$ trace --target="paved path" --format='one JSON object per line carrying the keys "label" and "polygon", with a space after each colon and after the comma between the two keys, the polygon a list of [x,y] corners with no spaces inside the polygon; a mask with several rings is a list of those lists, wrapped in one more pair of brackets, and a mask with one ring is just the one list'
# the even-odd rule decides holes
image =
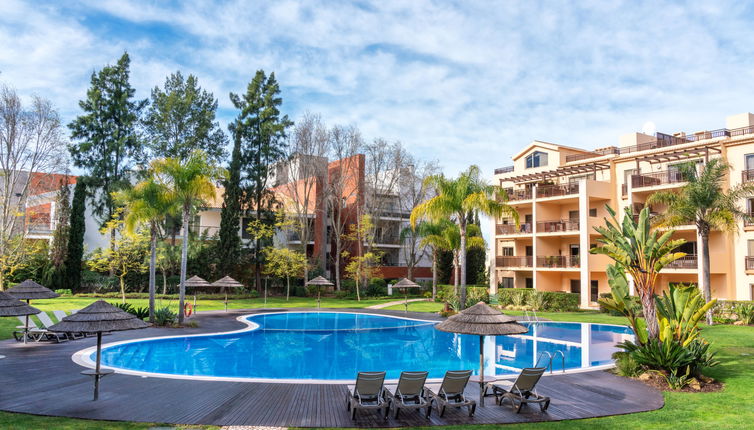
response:
{"label": "paved path", "polygon": [[[400,300],[369,306],[365,309],[382,309],[393,306],[405,304],[406,300]],[[416,299],[409,299],[408,302],[410,303],[414,302],[418,302],[431,301],[431,299],[425,298],[418,298]]]}
{"label": "paved path", "polygon": [[[41,343],[21,344],[12,340],[0,341],[0,353],[8,356],[0,364],[0,410],[43,415],[103,420],[134,421],[155,423],[262,427],[384,427],[516,423],[586,418],[654,410],[664,406],[661,393],[637,381],[624,379],[603,371],[545,376],[538,385],[539,393],[553,398],[548,413],[540,413],[537,407],[526,408],[518,415],[509,407],[495,406],[492,400],[472,418],[460,411],[450,409],[442,419],[434,411],[429,421],[417,412],[406,412],[398,419],[381,420],[375,413],[361,412],[353,422],[345,408],[346,385],[329,384],[232,382],[187,380],[114,374],[104,378],[101,385],[99,402],[92,402],[92,380],[80,374],[81,367],[72,362],[71,355],[78,350],[95,345],[96,340],[91,337],[59,344]],[[240,315],[272,311],[271,310],[201,312],[196,318],[200,327],[180,329],[156,328],[113,333],[105,338],[106,343],[129,339],[178,334],[194,334],[233,330],[243,327],[235,318]],[[332,311],[362,312],[440,320],[435,314],[378,310],[327,310]],[[478,396],[478,388],[470,385],[466,395],[474,397]],[[281,312],[312,309],[276,309]]]}

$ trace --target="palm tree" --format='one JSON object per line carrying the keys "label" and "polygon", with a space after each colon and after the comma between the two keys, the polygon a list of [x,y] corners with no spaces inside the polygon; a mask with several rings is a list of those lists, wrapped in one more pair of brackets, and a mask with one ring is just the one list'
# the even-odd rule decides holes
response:
{"label": "palm tree", "polygon": [[611,218],[606,220],[606,226],[593,227],[602,236],[596,240],[599,245],[589,251],[593,254],[602,254],[606,255],[615,261],[617,269],[631,276],[634,282],[635,289],[640,297],[650,339],[656,339],[658,335],[658,325],[655,306],[654,289],[659,272],[668,264],[687,255],[680,252],[672,252],[686,241],[682,239],[671,240],[674,230],[669,230],[660,236],[658,230],[652,230],[649,221],[649,208],[645,207],[639,214],[638,220],[634,219],[632,208],[627,207],[622,224],[617,221],[615,212],[611,207],[605,206]]}
{"label": "palm tree", "polygon": [[137,224],[145,223],[149,225],[150,237],[149,289],[149,320],[154,321],[156,273],[157,241],[159,235],[160,225],[165,219],[168,214],[174,213],[177,208],[175,200],[171,200],[169,190],[162,184],[157,182],[150,170],[148,178],[138,183],[131,189],[116,194],[116,199],[124,203],[126,207],[125,225],[129,231],[133,231]]}
{"label": "palm tree", "polygon": [[180,207],[182,215],[182,244],[179,293],[179,323],[183,322],[184,311],[185,286],[188,251],[189,222],[192,211],[197,207],[203,205],[205,201],[215,198],[215,182],[221,179],[225,174],[225,170],[217,167],[209,162],[207,156],[203,151],[194,150],[188,158],[182,160],[171,158],[160,159],[153,162],[153,167],[155,171],[157,180],[166,186],[169,191],[169,197]]}
{"label": "palm tree", "polygon": [[414,229],[416,236],[421,238],[419,246],[424,248],[429,247],[431,251],[432,259],[432,300],[434,301],[436,297],[438,276],[437,269],[437,262],[440,250],[445,250],[447,246],[447,242],[442,235],[444,228],[443,224],[452,225],[450,221],[445,220],[440,222],[435,223],[424,221],[420,222]]}
{"label": "palm tree", "polygon": [[[460,278],[459,273],[460,266],[461,236],[459,226],[451,222],[448,227],[443,230],[442,234],[447,244],[447,249],[452,251],[453,255],[454,275],[454,284],[457,295]],[[486,245],[482,236],[480,227],[475,224],[467,224],[467,236],[465,251],[467,252],[474,248],[479,248],[484,249]]]}
{"label": "palm tree", "polygon": [[[711,230],[719,230],[731,233],[737,233],[737,221],[750,218],[748,214],[738,208],[738,201],[754,195],[754,185],[746,183],[730,188],[727,192],[723,188],[726,181],[726,176],[730,167],[726,162],[720,159],[711,159],[698,173],[694,163],[685,163],[680,166],[680,172],[686,183],[678,192],[662,191],[650,195],[646,202],[648,204],[664,204],[667,208],[665,212],[655,217],[654,221],[658,226],[669,227],[688,224],[695,224],[700,247],[702,274],[700,281],[705,301],[709,302],[711,298],[710,273],[709,236]],[[707,311],[707,324],[713,324],[712,311]]]}
{"label": "palm tree", "polygon": [[436,195],[415,207],[410,216],[410,223],[413,228],[420,219],[427,219],[434,222],[445,219],[451,219],[458,225],[460,233],[459,256],[461,309],[465,306],[466,292],[466,278],[467,218],[470,213],[478,212],[495,218],[505,215],[512,217],[518,225],[518,214],[516,210],[507,204],[507,193],[499,186],[488,184],[481,176],[479,167],[472,165],[469,169],[461,173],[458,178],[450,179],[441,174],[431,176],[426,179],[426,184],[435,188]]}

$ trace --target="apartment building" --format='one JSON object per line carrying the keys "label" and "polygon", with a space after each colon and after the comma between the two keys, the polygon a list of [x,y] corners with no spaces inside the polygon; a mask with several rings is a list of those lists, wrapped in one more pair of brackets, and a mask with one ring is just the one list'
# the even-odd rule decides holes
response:
{"label": "apartment building", "polygon": [[[725,128],[691,133],[657,134],[632,133],[620,137],[618,146],[610,146],[592,151],[545,142],[534,141],[513,157],[513,165],[495,170],[494,181],[508,190],[510,202],[520,214],[520,225],[516,227],[512,219],[499,219],[493,224],[494,254],[491,259],[491,291],[501,288],[533,288],[543,291],[560,291],[580,293],[582,308],[596,307],[599,294],[610,292],[605,270],[611,259],[602,255],[591,255],[588,250],[596,244],[597,234],[593,227],[604,224],[607,204],[622,213],[625,207],[633,207],[636,213],[643,208],[649,195],[660,190],[677,190],[686,183],[678,168],[680,163],[695,162],[701,164],[713,158],[724,158],[732,167],[727,179],[727,187],[754,180],[754,115],[746,113],[727,117]],[[713,297],[732,300],[754,300],[754,224],[741,221],[737,235],[714,230],[710,235],[711,287]],[[688,256],[671,264],[662,271],[656,288],[664,289],[671,283],[697,283],[699,274],[696,227],[692,225],[677,227],[675,237],[687,239],[681,250]],[[754,199],[740,202],[741,207],[754,214]],[[652,206],[651,213],[661,212],[665,208]]]}
{"label": "apartment building", "polygon": [[[286,246],[298,250],[305,249],[311,261],[318,263],[330,276],[334,271],[333,211],[340,212],[344,232],[349,232],[349,225],[356,223],[359,214],[368,213],[372,215],[375,226],[374,246],[382,255],[381,265],[378,269],[379,274],[386,278],[399,278],[408,276],[406,261],[407,246],[400,238],[400,231],[409,225],[410,208],[406,207],[400,196],[401,190],[397,180],[390,187],[370,188],[376,181],[366,181],[364,155],[359,154],[349,158],[331,161],[323,157],[298,156],[289,161],[274,166],[268,179],[270,188],[282,206],[287,217],[305,216],[310,222],[310,235],[304,248],[300,234],[294,229],[285,229],[277,231],[273,239],[275,246]],[[57,189],[30,197],[26,205],[29,222],[27,222],[27,238],[51,241],[55,226]],[[217,240],[219,233],[224,190],[219,186],[216,191],[216,197],[192,216],[189,225],[189,230],[208,240]],[[86,219],[85,250],[90,252],[97,248],[108,246],[109,238],[99,231],[99,221],[87,206]],[[430,255],[425,252],[413,269],[414,279],[427,280],[432,279]],[[250,235],[247,229],[253,217],[242,217],[238,227],[238,233],[245,247],[253,246]],[[306,170],[317,174],[312,180],[304,179],[297,170],[305,164],[317,166]],[[358,255],[359,249],[353,242],[345,243],[342,251],[348,251],[350,255]],[[302,199],[304,195],[308,195],[305,204],[296,205],[293,200]],[[339,189],[340,198],[333,198],[332,189]],[[71,195],[76,177],[70,177]],[[341,259],[342,270],[348,260]]]}

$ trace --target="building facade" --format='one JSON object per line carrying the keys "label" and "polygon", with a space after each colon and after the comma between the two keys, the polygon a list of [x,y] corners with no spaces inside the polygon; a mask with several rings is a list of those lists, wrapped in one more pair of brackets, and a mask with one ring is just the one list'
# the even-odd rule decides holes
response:
{"label": "building facade", "polygon": [[[661,190],[676,190],[685,184],[679,169],[681,163],[695,162],[700,166],[712,158],[722,158],[732,167],[726,179],[726,187],[754,180],[754,115],[747,113],[726,118],[726,128],[692,133],[656,134],[631,133],[620,137],[618,145],[591,151],[544,142],[535,141],[513,157],[513,165],[495,170],[494,182],[508,190],[509,202],[520,214],[519,227],[510,219],[498,219],[493,224],[494,250],[491,260],[491,291],[511,287],[580,293],[582,308],[596,307],[599,294],[609,292],[605,268],[612,261],[604,255],[590,255],[589,249],[595,246],[598,235],[594,227],[603,224],[607,214],[605,206],[609,205],[622,215],[625,208],[632,207],[637,215],[651,194]],[[752,300],[754,296],[754,224],[740,221],[737,235],[714,230],[710,235],[711,290],[713,297],[731,300]],[[697,233],[694,225],[676,227],[675,237],[687,240],[680,250],[688,255],[664,268],[656,288],[665,290],[671,283],[697,283],[700,270],[697,248]],[[754,199],[740,202],[741,208],[754,214]],[[662,212],[665,208],[652,206],[650,213]]]}

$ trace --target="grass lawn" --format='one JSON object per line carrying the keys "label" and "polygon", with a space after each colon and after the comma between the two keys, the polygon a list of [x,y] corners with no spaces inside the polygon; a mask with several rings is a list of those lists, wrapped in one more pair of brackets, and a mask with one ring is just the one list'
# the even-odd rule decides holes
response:
{"label": "grass lawn", "polygon": [[[548,423],[515,425],[505,428],[520,429],[578,429],[586,427],[598,429],[628,428],[633,429],[671,429],[686,428],[719,430],[724,429],[750,428],[754,420],[754,407],[750,399],[754,399],[754,327],[719,326],[703,327],[703,335],[715,345],[721,365],[708,371],[709,375],[725,382],[725,389],[718,393],[665,393],[665,407],[657,411],[635,414],[594,419]],[[31,429],[44,428],[67,429],[147,429],[155,424],[120,423],[41,417],[0,412],[0,427],[12,429]],[[626,319],[590,311],[561,313],[538,313],[540,317],[561,321],[572,321],[623,324]],[[45,310],[82,308],[93,299],[61,298],[48,301],[38,301],[33,305]],[[364,300],[360,302],[348,300],[323,299],[323,307],[363,307],[387,301],[383,300]],[[293,298],[289,302],[277,298],[268,300],[268,307],[313,307],[317,304],[313,299]],[[409,310],[420,312],[435,312],[441,308],[440,304],[429,302],[409,303]],[[18,321],[12,318],[2,318],[0,322],[0,336],[5,339]],[[232,308],[262,307],[262,299],[231,301]],[[222,301],[200,301],[200,309],[223,309]],[[480,425],[472,428],[486,430],[500,427]],[[388,309],[403,310],[403,304]],[[140,306],[140,300],[128,300]],[[449,429],[463,428],[462,426],[445,427]],[[216,427],[183,427],[213,429]],[[510,314],[523,314],[511,310]]]}

